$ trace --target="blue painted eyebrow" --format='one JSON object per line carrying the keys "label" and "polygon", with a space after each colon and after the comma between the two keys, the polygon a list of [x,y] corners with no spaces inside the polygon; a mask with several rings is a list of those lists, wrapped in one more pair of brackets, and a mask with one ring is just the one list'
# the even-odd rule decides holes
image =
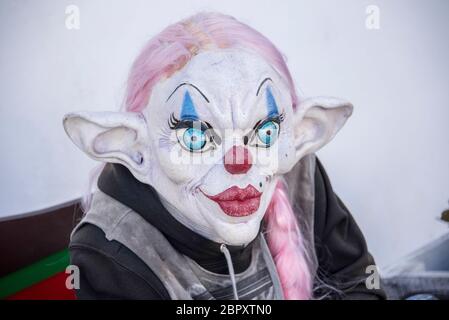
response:
{"label": "blue painted eyebrow", "polygon": [[189,92],[188,93],[187,89],[184,95],[183,101],[181,109],[180,118],[182,120],[198,120],[199,118],[197,113],[193,102]]}
{"label": "blue painted eyebrow", "polygon": [[268,117],[277,116],[279,115],[278,107],[275,100],[270,88],[271,87],[267,87],[266,90],[266,99],[267,105]]}

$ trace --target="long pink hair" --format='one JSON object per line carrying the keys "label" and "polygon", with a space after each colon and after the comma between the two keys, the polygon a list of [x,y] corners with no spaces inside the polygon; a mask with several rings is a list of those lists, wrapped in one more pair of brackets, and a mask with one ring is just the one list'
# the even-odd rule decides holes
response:
{"label": "long pink hair", "polygon": [[[146,107],[151,96],[153,86],[159,81],[170,76],[185,65],[190,59],[200,52],[210,49],[225,48],[236,48],[249,49],[266,59],[283,77],[289,86],[294,109],[298,100],[291,75],[282,55],[272,43],[259,32],[229,16],[216,13],[201,13],[169,26],[149,41],[133,64],[129,76],[125,104],[125,110],[135,112],[139,112]],[[265,223],[268,245],[276,265],[283,290],[285,299],[312,299],[312,278],[303,239],[298,222],[288,198],[283,184],[279,181],[265,216]]]}

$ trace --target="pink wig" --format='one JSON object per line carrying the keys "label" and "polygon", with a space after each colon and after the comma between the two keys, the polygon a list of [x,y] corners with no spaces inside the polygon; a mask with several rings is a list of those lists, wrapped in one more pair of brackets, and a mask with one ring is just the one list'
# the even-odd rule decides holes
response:
{"label": "pink wig", "polygon": [[201,51],[219,48],[236,48],[249,49],[259,54],[269,62],[283,77],[289,85],[294,108],[298,102],[292,78],[282,55],[270,41],[260,33],[246,25],[229,16],[216,13],[200,13],[178,23],[171,25],[150,40],[132,65],[129,77],[125,105],[127,111],[140,111],[147,105],[153,87],[158,81],[168,77],[181,68],[192,58]]}
{"label": "pink wig", "polygon": [[[294,109],[297,103],[297,97],[292,78],[282,55],[270,41],[257,31],[229,16],[215,13],[200,13],[178,23],[171,25],[149,41],[135,61],[130,72],[125,103],[126,111],[139,112],[147,106],[153,86],[159,81],[170,76],[185,65],[192,58],[201,51],[220,48],[237,48],[248,49],[258,54],[271,64],[284,78],[289,86]],[[265,217],[268,244],[277,268],[284,294],[286,299],[310,299],[312,295],[312,280],[303,238],[297,220],[282,184],[278,183]]]}

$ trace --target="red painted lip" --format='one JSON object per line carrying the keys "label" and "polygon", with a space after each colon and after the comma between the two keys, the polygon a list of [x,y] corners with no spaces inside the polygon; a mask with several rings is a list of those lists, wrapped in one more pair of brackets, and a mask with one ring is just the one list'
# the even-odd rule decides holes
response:
{"label": "red painted lip", "polygon": [[260,198],[262,193],[255,188],[251,185],[249,185],[243,189],[234,186],[218,194],[213,196],[205,194],[205,196],[214,201],[218,204],[225,214],[235,217],[240,217],[247,216],[255,212],[259,208],[260,202]]}

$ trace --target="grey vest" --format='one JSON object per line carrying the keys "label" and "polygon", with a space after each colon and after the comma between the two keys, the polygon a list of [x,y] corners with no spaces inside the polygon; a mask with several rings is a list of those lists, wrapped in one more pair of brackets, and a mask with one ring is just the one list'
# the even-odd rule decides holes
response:
{"label": "grey vest", "polygon": [[[180,253],[174,248],[160,231],[150,224],[136,212],[100,191],[97,191],[93,196],[91,208],[77,226],[73,232],[86,223],[93,224],[102,230],[109,241],[116,240],[125,246],[140,258],[162,282],[170,296],[172,300],[182,299],[186,300],[197,299],[233,299],[233,293],[231,280],[229,275],[225,275],[213,273],[203,268],[190,258]],[[263,235],[260,233],[253,245],[250,266],[243,272],[235,275],[239,299],[283,299],[283,294],[275,266]]]}

